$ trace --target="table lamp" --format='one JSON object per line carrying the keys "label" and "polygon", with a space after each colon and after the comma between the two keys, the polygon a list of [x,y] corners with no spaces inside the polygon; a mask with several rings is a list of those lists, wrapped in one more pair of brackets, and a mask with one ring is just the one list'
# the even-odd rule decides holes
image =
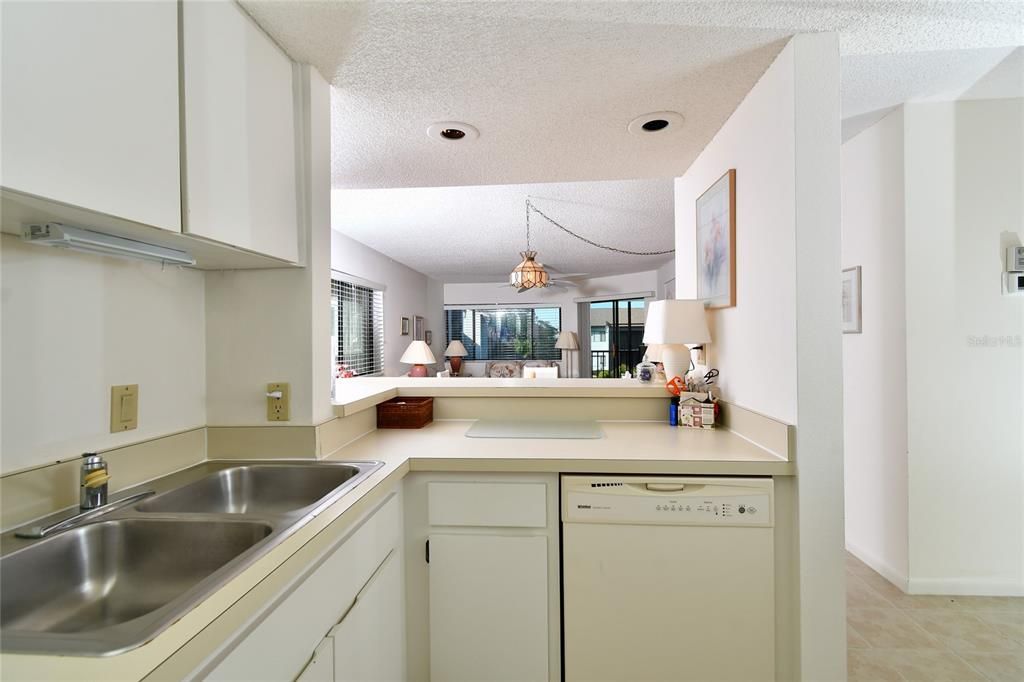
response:
{"label": "table lamp", "polygon": [[706,320],[704,302],[700,300],[681,300],[671,299],[650,302],[648,309],[643,340],[644,344],[649,346],[656,345],[661,346],[654,353],[660,353],[660,360],[665,368],[666,378],[670,380],[677,376],[684,378],[690,367],[690,350],[686,344],[701,345],[712,341]]}
{"label": "table lamp", "polygon": [[459,376],[462,365],[462,357],[469,355],[463,343],[458,340],[452,340],[448,345],[444,353],[450,360],[452,375]]}
{"label": "table lamp", "polygon": [[555,348],[568,351],[569,355],[567,359],[567,375],[571,378],[572,373],[571,353],[579,348],[578,339],[576,333],[571,331],[561,331],[555,343]]}
{"label": "table lamp", "polygon": [[414,377],[427,377],[427,370],[425,365],[430,364],[434,364],[436,360],[429,346],[422,340],[413,340],[401,357],[400,362],[413,365],[409,372],[409,376]]}

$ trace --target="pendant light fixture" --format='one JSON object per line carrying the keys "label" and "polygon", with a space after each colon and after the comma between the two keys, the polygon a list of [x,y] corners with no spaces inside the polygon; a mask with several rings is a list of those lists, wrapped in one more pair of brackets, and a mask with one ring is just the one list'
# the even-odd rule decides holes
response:
{"label": "pendant light fixture", "polygon": [[526,226],[527,250],[519,253],[523,260],[511,271],[509,278],[509,285],[521,293],[533,289],[547,287],[550,281],[549,275],[542,264],[536,261],[536,251],[530,249],[530,214],[532,205],[528,198],[526,204]]}
{"label": "pendant light fixture", "polygon": [[520,253],[523,259],[511,272],[509,285],[520,291],[524,291],[536,288],[542,288],[548,286],[550,280],[549,275],[542,264],[536,261],[536,251],[529,250]]}
{"label": "pendant light fixture", "polygon": [[656,256],[674,253],[674,249],[641,251],[624,249],[603,244],[596,242],[565,227],[547,215],[539,209],[527,198],[525,203],[526,207],[526,242],[527,250],[519,253],[523,260],[511,271],[509,278],[509,285],[516,289],[520,293],[533,289],[547,287],[552,282],[543,264],[536,260],[537,252],[530,248],[530,212],[535,212],[556,228],[576,239],[596,248],[625,255],[640,256]]}

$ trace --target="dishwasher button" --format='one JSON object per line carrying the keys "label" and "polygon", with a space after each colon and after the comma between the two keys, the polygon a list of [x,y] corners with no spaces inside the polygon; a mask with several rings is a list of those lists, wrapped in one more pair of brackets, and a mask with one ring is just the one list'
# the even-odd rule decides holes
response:
{"label": "dishwasher button", "polygon": [[746,510],[745,506],[741,505],[738,507],[738,511],[740,514],[744,514],[746,511]]}
{"label": "dishwasher button", "polygon": [[749,513],[752,514],[756,513],[756,508],[752,506],[750,506],[747,508]]}

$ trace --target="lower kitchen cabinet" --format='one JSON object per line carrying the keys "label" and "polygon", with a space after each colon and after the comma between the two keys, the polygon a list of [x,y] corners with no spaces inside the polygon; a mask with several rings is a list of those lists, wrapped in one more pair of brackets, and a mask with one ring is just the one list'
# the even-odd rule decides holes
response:
{"label": "lower kitchen cabinet", "polygon": [[558,539],[558,480],[554,474],[507,474],[415,473],[406,478],[404,491],[406,536],[408,680],[439,682],[535,681],[560,680],[561,671],[559,558]]}
{"label": "lower kitchen cabinet", "polygon": [[431,680],[547,680],[549,675],[548,556],[547,538],[541,535],[430,534],[429,590],[430,664]]}
{"label": "lower kitchen cabinet", "polygon": [[399,550],[394,550],[356,597],[356,602],[342,620],[329,634],[333,649],[334,682],[395,682],[406,678],[404,579],[403,567]]}
{"label": "lower kitchen cabinet", "polygon": [[328,680],[392,681],[405,679],[405,619],[401,495],[395,494],[385,501],[352,532],[312,562],[306,573],[299,576],[258,621],[229,645],[230,650],[210,668],[196,671],[196,676],[212,680],[257,682],[262,680],[318,682]]}

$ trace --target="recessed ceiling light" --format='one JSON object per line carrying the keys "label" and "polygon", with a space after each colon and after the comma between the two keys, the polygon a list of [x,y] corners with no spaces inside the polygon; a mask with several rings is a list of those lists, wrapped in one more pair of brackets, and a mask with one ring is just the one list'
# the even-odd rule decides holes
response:
{"label": "recessed ceiling light", "polygon": [[634,135],[643,136],[655,134],[666,134],[680,129],[684,120],[682,115],[676,112],[668,111],[661,111],[641,115],[630,122],[627,127],[628,131]]}
{"label": "recessed ceiling light", "polygon": [[473,126],[463,122],[448,121],[435,123],[427,128],[427,135],[433,139],[447,143],[473,140],[479,136],[478,130]]}

